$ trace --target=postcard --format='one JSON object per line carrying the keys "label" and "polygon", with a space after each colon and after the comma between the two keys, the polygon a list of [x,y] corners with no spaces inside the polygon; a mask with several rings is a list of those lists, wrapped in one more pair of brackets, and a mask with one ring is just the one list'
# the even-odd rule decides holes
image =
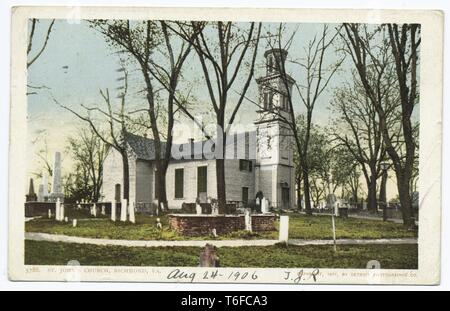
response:
{"label": "postcard", "polygon": [[376,10],[116,7],[23,7],[12,8],[12,29],[9,174],[9,279],[17,281],[66,281],[321,284],[438,284],[440,280],[443,12],[427,10]]}

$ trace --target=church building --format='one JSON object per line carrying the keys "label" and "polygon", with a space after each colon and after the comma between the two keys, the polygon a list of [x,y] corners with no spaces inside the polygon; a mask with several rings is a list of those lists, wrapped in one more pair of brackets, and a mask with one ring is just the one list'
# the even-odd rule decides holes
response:
{"label": "church building", "polygon": [[[246,203],[255,199],[258,194],[267,198],[271,207],[285,209],[295,207],[295,174],[293,154],[293,137],[285,121],[290,119],[288,96],[292,91],[293,79],[280,74],[280,67],[286,58],[287,51],[278,49],[272,49],[265,52],[266,64],[266,75],[257,79],[259,90],[259,107],[252,131],[234,134],[226,139],[225,156],[225,178],[227,202]],[[166,190],[169,209],[180,209],[183,203],[194,203],[198,199],[205,202],[207,198],[217,198],[216,163],[213,152],[204,152],[207,141],[196,141],[192,139],[187,143],[173,146],[172,150],[189,150],[191,157],[181,158],[172,156],[166,173]],[[152,139],[125,132],[124,138],[128,149],[130,203],[150,203],[155,200],[156,174],[154,143]],[[123,175],[121,155],[111,147],[104,164],[102,193],[104,202],[111,202],[121,198],[123,189]]]}

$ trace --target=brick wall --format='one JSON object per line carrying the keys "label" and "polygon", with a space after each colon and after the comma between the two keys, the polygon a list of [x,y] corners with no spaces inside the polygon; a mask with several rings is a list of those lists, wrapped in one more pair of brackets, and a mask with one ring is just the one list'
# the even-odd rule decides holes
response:
{"label": "brick wall", "polygon": [[48,210],[50,209],[53,215],[55,214],[56,204],[57,203],[47,202],[26,202],[25,205],[25,217],[48,216]]}
{"label": "brick wall", "polygon": [[[175,214],[169,215],[169,227],[181,234],[188,235],[211,234],[212,229],[216,229],[217,234],[222,234],[245,229],[245,215],[230,215],[208,216],[201,215],[197,216],[192,215],[190,216]],[[256,232],[261,231],[270,231],[275,230],[274,223],[275,219],[275,215],[252,215],[252,230]]]}

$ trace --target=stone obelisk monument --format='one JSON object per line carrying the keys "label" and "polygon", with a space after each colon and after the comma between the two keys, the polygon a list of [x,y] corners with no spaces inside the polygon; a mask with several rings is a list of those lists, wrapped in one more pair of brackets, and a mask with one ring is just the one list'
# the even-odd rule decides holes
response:
{"label": "stone obelisk monument", "polygon": [[50,195],[50,200],[55,203],[58,198],[59,198],[61,203],[62,201],[63,203],[64,196],[62,191],[61,174],[61,156],[60,152],[55,152],[55,157],[53,169],[53,174],[52,191]]}

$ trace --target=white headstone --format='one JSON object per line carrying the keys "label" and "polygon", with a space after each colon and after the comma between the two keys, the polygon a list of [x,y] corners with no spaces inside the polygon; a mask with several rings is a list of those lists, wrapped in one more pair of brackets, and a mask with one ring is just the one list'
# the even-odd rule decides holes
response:
{"label": "white headstone", "polygon": [[196,203],[196,213],[197,215],[201,215],[202,213],[202,209],[199,203]]}
{"label": "white headstone", "polygon": [[250,210],[246,208],[244,216],[245,226],[245,230],[248,231],[252,232],[252,223],[251,219]]}
{"label": "white headstone", "polygon": [[114,200],[111,205],[111,219],[114,223],[116,220],[116,214],[117,206],[117,202]]}
{"label": "white headstone", "polygon": [[135,209],[134,204],[135,206],[134,202],[131,202],[128,207],[128,209],[129,219],[131,223],[135,223]]}
{"label": "white headstone", "polygon": [[70,219],[66,216],[64,219],[65,222],[68,222],[69,220]]}
{"label": "white headstone", "polygon": [[156,227],[158,230],[162,230],[162,224],[159,217],[158,219],[157,217],[156,222],[157,220]]}
{"label": "white headstone", "polygon": [[219,211],[218,204],[216,203],[212,203],[211,207],[212,209],[212,215],[219,215]]}
{"label": "white headstone", "polygon": [[62,219],[60,218],[61,214],[60,210],[61,208],[61,204],[59,198],[57,198],[55,205],[55,218],[57,221],[61,221]]}
{"label": "white headstone", "polygon": [[77,226],[77,219],[73,219],[73,220],[72,224],[74,228],[75,227]]}
{"label": "white headstone", "polygon": [[38,199],[37,197],[38,202],[44,202],[44,185],[42,184],[40,184],[38,190]]}
{"label": "white headstone", "polygon": [[128,204],[127,203],[127,199],[122,199],[121,206],[121,214],[120,221],[125,222],[127,219],[127,208]]}
{"label": "white headstone", "polygon": [[92,213],[94,217],[97,217],[97,207],[95,202],[92,207]]}
{"label": "white headstone", "polygon": [[259,206],[261,202],[260,203],[260,199],[258,196],[256,199],[256,205],[258,205]]}
{"label": "white headstone", "polygon": [[105,206],[106,205],[102,205],[101,210],[101,215],[105,216],[106,215]]}
{"label": "white headstone", "polygon": [[52,214],[51,209],[48,209],[48,218],[51,219],[52,218]]}
{"label": "white headstone", "polygon": [[280,216],[279,235],[279,241],[287,243],[289,234],[288,235],[289,227],[289,216]]}
{"label": "white headstone", "polygon": [[63,221],[65,216],[63,215],[65,215],[64,204],[60,204],[60,221]]}
{"label": "white headstone", "polygon": [[261,209],[261,213],[268,213],[268,202],[266,198],[264,196],[262,199]]}
{"label": "white headstone", "polygon": [[54,164],[53,169],[53,175],[52,173],[53,178],[51,195],[52,201],[56,198],[60,198],[62,200],[64,196],[62,191],[61,174],[61,156],[60,152],[55,152]]}

